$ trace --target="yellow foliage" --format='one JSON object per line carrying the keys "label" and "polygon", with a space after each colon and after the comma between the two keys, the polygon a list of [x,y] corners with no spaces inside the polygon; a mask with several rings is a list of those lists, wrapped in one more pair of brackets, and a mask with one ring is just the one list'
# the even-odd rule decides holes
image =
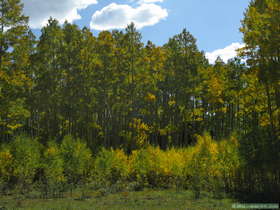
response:
{"label": "yellow foliage", "polygon": [[176,101],[174,100],[170,100],[168,103],[169,106],[174,106],[176,103]]}
{"label": "yellow foliage", "polygon": [[165,187],[170,185],[175,184],[175,180],[179,178],[183,178],[186,165],[190,155],[189,149],[175,149],[173,148],[165,151],[160,149],[159,147],[154,147],[150,146],[145,149],[134,151],[130,157],[129,156],[130,174],[136,178],[137,181],[159,186],[165,186]]}
{"label": "yellow foliage", "polygon": [[8,128],[12,130],[16,130],[16,129],[21,127],[24,125],[20,124],[10,124],[6,126],[8,127]]}
{"label": "yellow foliage", "polygon": [[61,175],[57,176],[57,180],[59,183],[63,183],[66,182],[66,177],[64,175]]}
{"label": "yellow foliage", "polygon": [[0,79],[5,80],[9,79],[8,78],[7,74],[3,71],[1,69],[0,74]]}
{"label": "yellow foliage", "polygon": [[179,150],[171,149],[164,152],[162,150],[160,154],[159,153],[160,164],[160,168],[164,176],[165,175],[172,176],[172,175],[181,176],[183,172],[183,170],[185,166],[185,159],[184,155],[183,150]]}
{"label": "yellow foliage", "polygon": [[142,130],[147,131],[149,130],[149,126],[143,122],[142,123],[141,119],[134,118],[130,124],[129,125],[130,127],[135,129],[138,130]]}
{"label": "yellow foliage", "polygon": [[121,171],[121,175],[123,176],[127,176],[129,171],[129,161],[127,156],[124,152],[123,150],[118,149],[114,151],[115,155],[115,158],[113,164],[114,165]]}
{"label": "yellow foliage", "polygon": [[129,167],[129,163],[127,155],[125,154],[123,150],[119,149],[114,150],[112,149],[110,150],[102,149],[97,156],[94,162],[94,171],[96,178],[102,179],[106,181],[114,182],[114,180],[121,179],[126,179],[128,175],[130,169]]}
{"label": "yellow foliage", "polygon": [[[67,162],[69,158],[69,155],[62,156],[63,152],[68,154],[69,150],[73,150],[72,159],[79,162],[74,165],[69,165],[68,173],[77,173],[81,175],[87,174],[78,172],[80,165],[84,171],[87,170],[88,164],[93,163],[92,171],[102,178],[107,179],[111,181],[133,179],[137,182],[144,184],[162,186],[170,186],[176,184],[178,180],[191,184],[194,178],[198,178],[199,182],[194,184],[208,182],[205,186],[209,186],[219,180],[225,181],[233,179],[240,166],[240,160],[238,152],[239,143],[236,137],[233,136],[229,139],[217,142],[212,139],[210,135],[207,134],[202,136],[197,136],[197,145],[181,149],[171,148],[167,150],[162,150],[158,147],[148,146],[138,150],[134,150],[130,156],[120,149],[102,150],[92,162],[91,155],[81,143],[77,143],[73,147],[73,142],[69,140],[64,149],[53,143],[48,146],[43,154],[45,163],[45,171],[48,184],[57,185],[65,183],[68,179],[69,175],[65,174]],[[0,177],[7,179],[12,175],[14,159],[9,150],[2,150],[0,153]],[[140,130],[148,131],[148,126],[139,119],[135,119],[133,126]]]}
{"label": "yellow foliage", "polygon": [[193,111],[190,116],[190,118],[196,121],[203,121],[203,118],[202,118],[204,110],[202,109],[204,108],[197,108],[193,109]]}
{"label": "yellow foliage", "polygon": [[148,137],[148,133],[149,133],[151,128],[145,123],[140,119],[134,118],[131,123],[129,123],[130,128],[132,128],[136,134],[136,135],[133,140],[136,144],[138,146],[143,146],[147,141]]}
{"label": "yellow foliage", "polygon": [[210,80],[209,82],[209,86],[211,93],[215,96],[221,96],[223,89],[223,84],[217,77],[213,76]]}
{"label": "yellow foliage", "polygon": [[46,152],[46,156],[49,156],[56,155],[58,151],[57,152],[57,148],[53,147],[49,147]]}
{"label": "yellow foliage", "polygon": [[268,115],[263,115],[260,119],[260,124],[262,127],[266,127],[266,126],[270,125],[270,120]]}
{"label": "yellow foliage", "polygon": [[150,93],[148,93],[146,97],[147,102],[148,101],[152,101],[151,102],[156,100],[156,96],[154,94]]}
{"label": "yellow foliage", "polygon": [[192,158],[190,162],[190,166],[191,174],[193,174],[193,176],[197,176],[197,173],[200,173],[200,176],[205,178],[208,177],[216,177],[221,175],[219,170],[218,153],[218,146],[216,142],[212,140],[212,139],[209,135],[199,136],[198,134],[197,139],[198,143],[197,144],[194,148],[193,153],[194,151]]}
{"label": "yellow foliage", "polygon": [[227,111],[227,107],[223,107],[219,109],[221,110],[220,111],[224,113],[228,112]]}
{"label": "yellow foliage", "polygon": [[159,132],[161,136],[166,136],[168,132],[167,131],[166,129],[159,129]]}
{"label": "yellow foliage", "polygon": [[13,157],[9,150],[5,150],[0,152],[0,177],[4,178],[5,179],[6,179],[11,175],[10,172],[12,168],[13,162]]}
{"label": "yellow foliage", "polygon": [[48,183],[48,184],[52,185],[57,185],[57,184],[66,182],[67,179],[66,178],[63,172],[64,170],[64,161],[61,156],[61,154],[59,148],[56,144],[52,142],[46,150],[45,149],[44,156],[46,165],[45,168],[45,173]]}

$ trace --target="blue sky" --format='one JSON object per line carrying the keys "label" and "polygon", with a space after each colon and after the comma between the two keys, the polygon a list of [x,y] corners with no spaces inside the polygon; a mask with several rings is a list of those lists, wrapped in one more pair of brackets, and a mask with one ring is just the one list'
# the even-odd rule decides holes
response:
{"label": "blue sky", "polygon": [[156,44],[161,45],[167,42],[170,37],[181,32],[184,27],[196,37],[199,49],[206,52],[210,62],[213,62],[218,55],[222,57],[225,61],[229,58],[235,56],[235,49],[243,46],[242,41],[242,35],[239,31],[240,21],[243,17],[243,14],[248,5],[250,0],[66,0],[62,1],[54,0],[22,0],[25,5],[24,11],[30,18],[30,25],[36,32],[44,25],[50,15],[62,22],[67,19],[70,22],[76,23],[81,27],[86,26],[90,28],[96,36],[101,30],[122,29],[131,21],[135,22],[141,33],[144,41],[150,40]]}

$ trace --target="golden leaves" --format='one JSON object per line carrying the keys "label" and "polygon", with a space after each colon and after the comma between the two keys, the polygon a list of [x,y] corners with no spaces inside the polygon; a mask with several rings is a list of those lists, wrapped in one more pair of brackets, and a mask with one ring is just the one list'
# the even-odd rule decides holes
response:
{"label": "golden leaves", "polygon": [[7,178],[11,175],[10,170],[13,168],[11,167],[13,163],[13,157],[10,151],[8,150],[2,150],[4,151],[0,151],[0,179],[1,177],[3,178],[7,177]]}
{"label": "golden leaves", "polygon": [[175,100],[172,100],[168,101],[168,103],[169,106],[173,106],[177,103],[176,102]]}
{"label": "golden leaves", "polygon": [[153,94],[149,92],[148,92],[146,96],[146,100],[152,102],[154,102],[156,100],[156,96]]}
{"label": "golden leaves", "polygon": [[148,139],[148,134],[151,130],[151,127],[142,121],[141,119],[134,118],[133,117],[132,122],[129,123],[129,127],[132,129],[135,134],[133,140],[135,145],[138,146],[142,146],[146,144]]}

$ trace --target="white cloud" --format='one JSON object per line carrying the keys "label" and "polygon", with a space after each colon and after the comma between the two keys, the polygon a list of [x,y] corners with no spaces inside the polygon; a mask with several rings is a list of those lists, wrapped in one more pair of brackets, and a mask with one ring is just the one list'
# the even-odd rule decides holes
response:
{"label": "white cloud", "polygon": [[147,4],[161,2],[165,1],[163,0],[129,0],[129,2],[137,2],[139,4]]}
{"label": "white cloud", "polygon": [[165,0],[140,0],[137,2],[141,4],[146,3],[153,3],[158,2],[162,2]]}
{"label": "white cloud", "polygon": [[123,5],[112,3],[99,11],[97,11],[93,14],[90,26],[93,29],[99,30],[122,29],[132,22],[134,22],[137,28],[140,29],[146,26],[156,25],[160,20],[165,19],[168,15],[167,10],[157,5],[153,4],[142,4],[135,8],[128,5]]}
{"label": "white cloud", "polygon": [[240,43],[232,43],[232,44],[222,49],[218,49],[212,52],[208,52],[206,53],[206,57],[212,65],[213,64],[214,64],[218,56],[220,56],[223,61],[226,62],[230,59],[235,57],[237,54],[236,50],[245,46],[244,44]]}
{"label": "white cloud", "polygon": [[59,21],[63,23],[66,19],[69,22],[73,22],[73,21],[81,18],[82,17],[78,14],[78,10],[87,8],[89,5],[96,4],[98,0],[23,0],[24,6],[24,14],[30,17],[30,26],[33,28],[40,28],[46,24],[50,16],[57,19]]}

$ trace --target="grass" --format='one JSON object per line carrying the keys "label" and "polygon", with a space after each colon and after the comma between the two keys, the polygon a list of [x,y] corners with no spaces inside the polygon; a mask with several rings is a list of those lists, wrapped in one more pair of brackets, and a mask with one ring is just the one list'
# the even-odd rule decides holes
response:
{"label": "grass", "polygon": [[76,191],[71,194],[65,194],[64,198],[56,199],[48,199],[30,198],[15,196],[5,196],[0,198],[0,209],[27,209],[33,210],[37,209],[42,210],[49,210],[53,209],[64,210],[87,210],[91,209],[98,210],[132,210],[143,209],[152,210],[150,209],[159,210],[165,209],[168,210],[187,210],[220,210],[231,209],[231,205],[235,201],[231,199],[215,199],[206,193],[202,193],[201,198],[197,200],[195,200],[192,192],[188,191],[164,190],[151,190],[147,189],[139,192],[122,192],[111,194],[104,193],[99,191],[95,191],[84,193],[84,197],[80,191]]}

